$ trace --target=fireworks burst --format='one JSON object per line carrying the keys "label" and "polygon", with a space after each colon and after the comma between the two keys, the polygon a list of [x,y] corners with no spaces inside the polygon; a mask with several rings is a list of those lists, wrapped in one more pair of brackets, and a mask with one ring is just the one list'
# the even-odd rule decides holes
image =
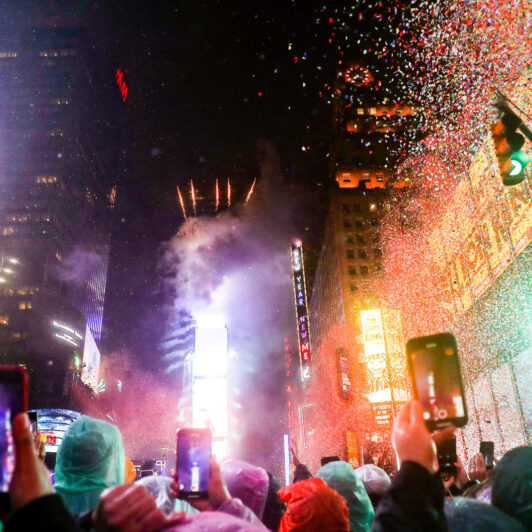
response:
{"label": "fireworks burst", "polygon": [[218,212],[219,206],[219,183],[218,178],[216,178],[215,183],[215,212]]}
{"label": "fireworks burst", "polygon": [[253,193],[256,181],[256,177],[253,181],[249,191],[246,197],[245,204],[247,204],[249,200]]}
{"label": "fireworks burst", "polygon": [[231,205],[231,188],[230,179],[228,179],[227,184],[227,206],[230,207]]}
{"label": "fireworks burst", "polygon": [[196,216],[196,197],[194,185],[192,180],[190,180],[191,193],[191,197],[192,201],[193,209],[194,216]]}
{"label": "fireworks burst", "polygon": [[179,203],[181,207],[182,211],[185,221],[187,220],[186,210],[185,207],[182,195],[180,191],[179,186],[176,186],[178,199]]}

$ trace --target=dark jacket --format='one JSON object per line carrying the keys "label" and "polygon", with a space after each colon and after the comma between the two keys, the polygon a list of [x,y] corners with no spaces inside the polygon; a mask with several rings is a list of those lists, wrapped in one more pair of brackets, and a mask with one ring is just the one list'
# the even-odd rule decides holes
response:
{"label": "dark jacket", "polygon": [[297,465],[295,470],[293,479],[293,483],[308,479],[313,478],[313,477],[306,465],[301,463]]}
{"label": "dark jacket", "polygon": [[38,531],[49,532],[81,532],[74,519],[65,506],[60,496],[56,494],[51,494],[39,498],[24,506],[15,511],[12,515],[5,523],[4,528],[4,532],[33,532]]}
{"label": "dark jacket", "polygon": [[376,515],[371,528],[375,532],[405,531],[414,532],[418,531],[423,532],[427,531],[438,532],[447,530],[443,511],[444,507],[444,490],[442,482],[436,475],[432,475],[423,467],[417,463],[406,461],[401,466],[400,470],[393,479],[388,493],[384,496],[376,510]]}

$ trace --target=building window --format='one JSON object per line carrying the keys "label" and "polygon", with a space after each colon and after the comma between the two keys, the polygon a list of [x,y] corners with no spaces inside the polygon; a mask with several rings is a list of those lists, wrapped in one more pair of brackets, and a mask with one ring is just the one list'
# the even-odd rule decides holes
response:
{"label": "building window", "polygon": [[375,247],[374,252],[375,257],[380,258],[382,257],[382,252],[381,248],[376,248]]}
{"label": "building window", "polygon": [[360,115],[364,115],[364,108],[357,108],[357,114]]}
{"label": "building window", "polygon": [[357,271],[355,266],[349,266],[348,271],[350,276],[355,276],[357,275]]}
{"label": "building window", "polygon": [[4,325],[5,326],[9,325],[9,316],[7,315],[1,315],[0,318],[0,325]]}
{"label": "building window", "polygon": [[18,305],[18,309],[21,310],[27,310],[32,308],[32,304],[31,301],[20,301]]}
{"label": "building window", "polygon": [[351,282],[350,287],[351,292],[357,292],[358,290],[358,286],[356,284],[352,283]]}
{"label": "building window", "polygon": [[350,220],[346,219],[344,219],[344,228],[348,229],[352,227],[351,222]]}
{"label": "building window", "polygon": [[351,234],[347,234],[346,236],[345,234],[345,243],[348,244],[353,244],[354,242],[353,238]]}
{"label": "building window", "polygon": [[363,222],[361,221],[356,221],[355,223],[355,227],[358,229],[363,229]]}
{"label": "building window", "polygon": [[362,266],[361,265],[360,270],[361,275],[368,275],[369,272],[368,267],[369,266]]}
{"label": "building window", "polygon": [[359,249],[359,258],[361,259],[365,259],[367,258],[367,254],[365,249]]}
{"label": "building window", "polygon": [[369,208],[370,212],[375,212],[377,209],[377,204],[375,203],[370,203]]}
{"label": "building window", "polygon": [[360,204],[356,203],[355,203],[351,205],[352,209],[352,212],[357,212],[355,213],[361,212],[361,208]]}
{"label": "building window", "polygon": [[357,242],[359,243],[363,243],[365,242],[364,237],[362,234],[357,234]]}
{"label": "building window", "polygon": [[37,176],[36,179],[36,183],[43,184],[50,184],[57,183],[57,176]]}
{"label": "building window", "polygon": [[347,204],[343,204],[341,205],[342,211],[342,212],[347,213],[349,212],[349,205]]}
{"label": "building window", "polygon": [[355,253],[353,249],[347,249],[346,251],[346,255],[348,260],[353,260],[355,257]]}

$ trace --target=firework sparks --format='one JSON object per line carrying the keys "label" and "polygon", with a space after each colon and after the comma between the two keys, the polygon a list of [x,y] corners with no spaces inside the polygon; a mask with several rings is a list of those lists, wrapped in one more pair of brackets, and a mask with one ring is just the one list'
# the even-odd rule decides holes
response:
{"label": "firework sparks", "polygon": [[180,204],[183,214],[185,220],[187,220],[186,210],[185,207],[182,195],[180,191],[179,186],[176,186],[179,204]]}
{"label": "firework sparks", "polygon": [[191,197],[192,201],[193,209],[194,216],[196,216],[196,197],[194,185],[192,180],[190,180],[191,193]]}
{"label": "firework sparks", "polygon": [[249,200],[253,193],[255,184],[256,182],[256,177],[253,181],[249,191],[246,198],[245,203],[246,204],[247,204]]}
{"label": "firework sparks", "polygon": [[217,178],[216,177],[215,186],[215,212],[217,212],[219,208],[219,183]]}
{"label": "firework sparks", "polygon": [[230,179],[228,179],[227,184],[227,206],[230,207],[231,205],[231,188]]}

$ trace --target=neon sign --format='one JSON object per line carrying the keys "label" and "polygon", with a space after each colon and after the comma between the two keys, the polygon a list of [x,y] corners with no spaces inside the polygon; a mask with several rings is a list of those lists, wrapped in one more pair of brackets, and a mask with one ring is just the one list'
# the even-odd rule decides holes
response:
{"label": "neon sign", "polygon": [[120,68],[116,70],[116,78],[118,86],[119,86],[123,101],[125,101],[128,93],[128,88],[126,83],[124,79],[124,75],[123,71]]}
{"label": "neon sign", "polygon": [[299,347],[301,370],[301,377],[303,381],[309,380],[310,376],[311,348],[310,341],[310,333],[308,315],[306,289],[305,285],[304,268],[302,249],[300,244],[291,246],[292,264],[294,284],[294,288]]}

